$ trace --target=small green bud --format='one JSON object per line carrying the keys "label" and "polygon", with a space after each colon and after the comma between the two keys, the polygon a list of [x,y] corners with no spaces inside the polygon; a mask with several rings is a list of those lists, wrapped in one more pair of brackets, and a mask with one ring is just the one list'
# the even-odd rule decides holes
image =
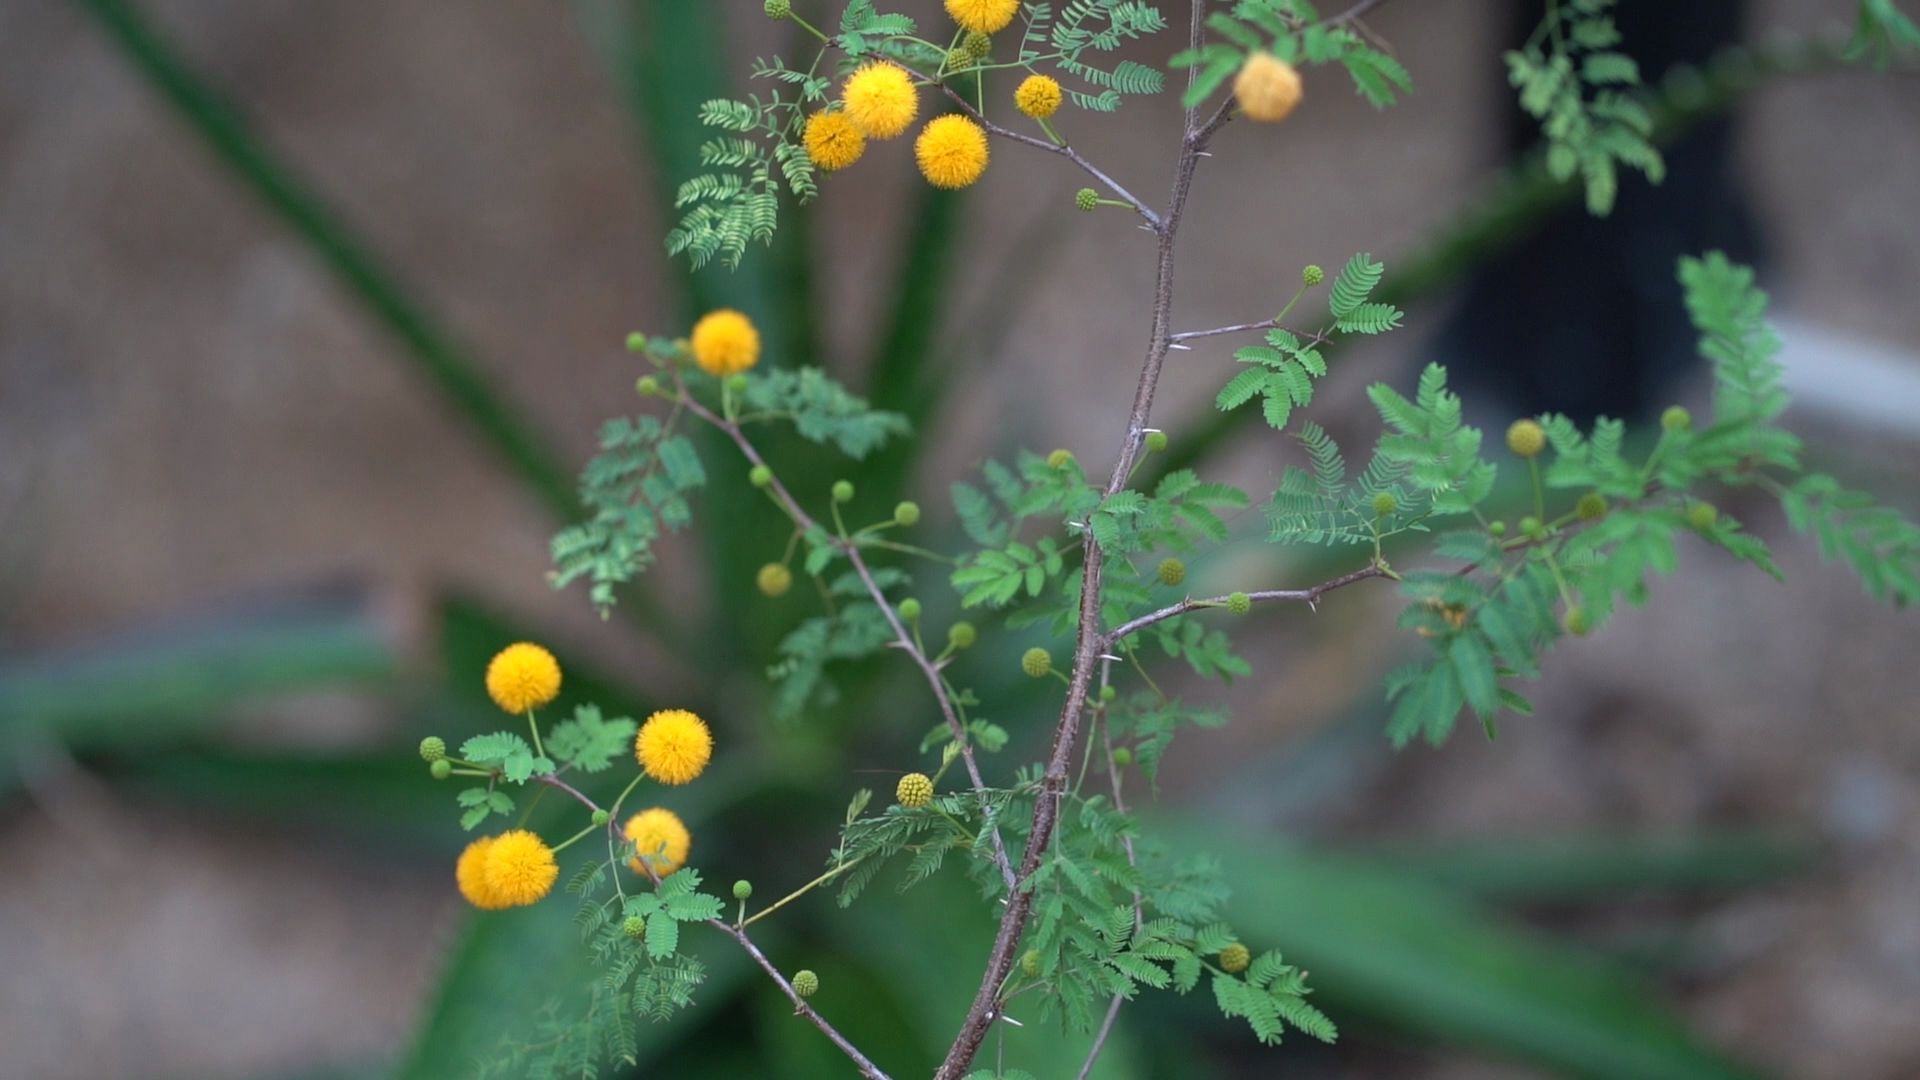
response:
{"label": "small green bud", "polygon": [[1186,570],[1183,562],[1177,558],[1169,557],[1162,560],[1157,566],[1157,576],[1162,583],[1168,586],[1178,586],[1184,581]]}
{"label": "small green bud", "polygon": [[1098,208],[1099,202],[1099,196],[1095,189],[1089,188],[1080,188],[1075,194],[1075,205],[1080,211],[1090,212]]}
{"label": "small green bud", "polygon": [[1302,269],[1302,283],[1309,288],[1319,285],[1324,279],[1324,271],[1319,265],[1309,264]]}
{"label": "small green bud", "polygon": [[596,809],[591,816],[592,824],[598,826],[604,826],[610,819],[610,812],[604,809]]}
{"label": "small green bud", "polygon": [[654,396],[660,392],[660,385],[658,379],[652,375],[645,375],[637,379],[635,385],[635,392],[643,397]]}
{"label": "small green bud", "polygon": [[431,777],[436,780],[445,780],[451,775],[452,763],[444,758],[430,763],[429,768]]}
{"label": "small green bud", "polygon": [[791,16],[791,0],[764,0],[763,9],[768,18],[776,20],[785,20]]}
{"label": "small green bud", "polygon": [[1046,460],[1050,468],[1059,469],[1074,461],[1074,456],[1071,451],[1064,448],[1057,448],[1049,453]]}
{"label": "small green bud", "polygon": [[1687,514],[1687,521],[1695,530],[1706,531],[1711,530],[1717,522],[1718,514],[1717,507],[1704,501],[1695,503],[1689,507]]}
{"label": "small green bud", "polygon": [[896,525],[904,527],[911,527],[919,522],[921,515],[921,510],[917,503],[910,501],[902,501],[895,506],[893,518]]}
{"label": "small green bud", "polygon": [[1100,688],[1099,698],[1103,702],[1113,702],[1117,697],[1118,693],[1115,687],[1110,684]]}
{"label": "small green bud", "polygon": [[1037,646],[1027,650],[1022,656],[1021,665],[1023,671],[1031,677],[1038,678],[1048,675],[1052,670],[1052,661],[1050,653],[1045,649]]}
{"label": "small green bud", "polygon": [[1693,421],[1689,410],[1679,405],[1675,405],[1667,408],[1662,414],[1660,422],[1663,429],[1668,432],[1675,433],[1686,431],[1691,428]]}
{"label": "small green bud", "polygon": [[763,465],[757,465],[750,470],[749,477],[750,482],[753,487],[763,489],[768,487],[773,479],[773,474],[769,466]]}
{"label": "small green bud", "polygon": [[831,495],[834,502],[839,503],[846,503],[851,501],[854,496],[854,487],[851,482],[843,479],[835,482],[831,489]]}
{"label": "small green bud", "polygon": [[1606,498],[1595,492],[1591,492],[1581,496],[1576,505],[1576,514],[1581,520],[1588,521],[1597,520],[1605,516],[1608,510],[1608,504]]}
{"label": "small green bud", "polygon": [[794,991],[800,998],[808,998],[814,995],[819,987],[819,979],[816,973],[809,969],[802,969],[794,974],[791,982]]}
{"label": "small green bud", "polygon": [[1570,607],[1563,616],[1563,626],[1566,632],[1574,636],[1586,636],[1590,631],[1591,627],[1589,619],[1583,608],[1577,607]]}
{"label": "small green bud", "polygon": [[898,614],[906,622],[913,623],[918,621],[922,613],[922,603],[916,598],[909,597],[902,600],[898,605]]}
{"label": "small green bud", "polygon": [[736,900],[744,901],[750,898],[753,892],[753,887],[750,881],[743,879],[735,882],[732,887],[732,894]]}
{"label": "small green bud", "polygon": [[629,915],[623,920],[622,927],[623,932],[631,938],[638,939],[644,936],[645,930],[645,919],[639,915]]}
{"label": "small green bud", "polygon": [[786,594],[792,585],[792,572],[782,563],[769,563],[762,566],[756,575],[756,585],[761,593],[770,598],[777,598]]}
{"label": "small green bud", "polygon": [[931,802],[934,791],[932,779],[922,773],[912,772],[902,777],[896,786],[896,801],[903,807],[909,809],[922,809]]}
{"label": "small green bud", "polygon": [[946,58],[946,67],[950,73],[959,73],[969,70],[975,66],[975,58],[963,48],[957,47],[948,51]]}
{"label": "small green bud", "polygon": [[446,745],[443,739],[437,736],[429,736],[422,739],[418,748],[421,758],[429,763],[443,759],[446,755]]}
{"label": "small green bud", "polygon": [[985,33],[977,31],[969,31],[962,40],[962,47],[972,56],[977,59],[984,59],[990,55],[992,46],[991,36]]}
{"label": "small green bud", "polygon": [[744,374],[736,374],[727,378],[726,385],[727,389],[735,394],[745,393],[749,386],[749,377]]}
{"label": "small green bud", "polygon": [[1145,433],[1144,443],[1145,449],[1151,453],[1157,453],[1165,451],[1169,443],[1169,436],[1163,431],[1155,430]]}
{"label": "small green bud", "polygon": [[1372,507],[1377,517],[1385,517],[1394,513],[1397,509],[1397,500],[1393,493],[1388,491],[1382,491],[1375,494],[1372,500]]}
{"label": "small green bud", "polygon": [[1224,947],[1218,955],[1221,969],[1230,974],[1238,974],[1246,970],[1250,964],[1251,957],[1249,948],[1242,943],[1234,942]]}
{"label": "small green bud", "polygon": [[1252,602],[1249,596],[1244,592],[1235,591],[1229,595],[1227,603],[1228,612],[1235,615],[1245,615],[1251,610]]}
{"label": "small green bud", "polygon": [[1497,520],[1492,522],[1488,525],[1488,529],[1491,535],[1495,537],[1504,537],[1508,531],[1508,525],[1503,521]]}
{"label": "small green bud", "polygon": [[1519,520],[1518,527],[1521,533],[1531,538],[1539,538],[1544,532],[1543,526],[1538,518],[1528,515]]}
{"label": "small green bud", "polygon": [[625,339],[625,346],[628,351],[637,353],[645,350],[647,343],[647,339],[645,335],[639,332],[630,332]]}
{"label": "small green bud", "polygon": [[1536,421],[1528,417],[1514,422],[1507,431],[1506,442],[1509,450],[1517,456],[1526,459],[1530,459],[1538,455],[1546,446],[1546,437],[1543,427]]}
{"label": "small green bud", "polygon": [[1132,764],[1134,756],[1130,749],[1124,746],[1115,749],[1112,753],[1112,760],[1115,766],[1124,768]]}
{"label": "small green bud", "polygon": [[1021,971],[1027,978],[1037,978],[1041,969],[1041,956],[1037,950],[1029,949],[1023,953],[1020,962]]}
{"label": "small green bud", "polygon": [[951,646],[956,649],[965,649],[970,647],[975,643],[977,634],[973,624],[964,621],[953,623],[948,632],[948,639]]}

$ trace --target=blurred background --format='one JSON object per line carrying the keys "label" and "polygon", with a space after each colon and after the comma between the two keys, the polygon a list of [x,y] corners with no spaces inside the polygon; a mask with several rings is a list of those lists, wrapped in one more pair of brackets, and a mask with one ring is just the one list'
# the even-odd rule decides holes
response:
{"label": "blurred background", "polygon": [[[752,1],[594,0],[453,4],[296,0],[13,0],[0,7],[0,1036],[6,1077],[457,1077],[528,1012],[584,980],[567,902],[477,916],[453,892],[456,808],[413,753],[426,733],[457,741],[492,725],[478,671],[508,641],[543,640],[568,666],[563,706],[594,699],[620,716],[685,705],[714,720],[722,749],[712,773],[670,803],[695,825],[694,865],[775,895],[815,874],[855,788],[888,790],[937,716],[903,663],[846,671],[840,706],[794,727],[767,719],[765,665],[807,601],[759,599],[750,582],[785,533],[716,447],[697,523],[609,622],[545,583],[546,539],[573,511],[572,478],[638,375],[626,333],[681,334],[700,310],[728,302],[760,322],[772,364],[816,364],[917,423],[916,438],[856,468],[816,456],[819,482],[851,476],[870,516],[909,496],[929,508],[922,539],[948,536],[944,491],[987,456],[1064,445],[1097,470],[1110,460],[1145,336],[1151,241],[1119,212],[1072,213],[1079,173],[1002,144],[983,183],[957,197],[927,190],[902,143],[878,145],[738,272],[688,270],[662,253],[672,187],[695,170],[697,102],[746,88],[748,62],[788,44]],[[1315,612],[1272,611],[1240,640],[1258,675],[1225,691],[1234,725],[1184,736],[1169,756],[1151,830],[1227,859],[1241,936],[1307,967],[1343,1041],[1263,1051],[1202,1001],[1157,994],[1128,1009],[1096,1077],[1920,1076],[1920,712],[1903,665],[1920,652],[1920,624],[1874,605],[1761,504],[1726,504],[1778,548],[1787,585],[1693,547],[1652,603],[1553,659],[1532,718],[1395,754],[1385,742],[1380,676],[1404,655],[1389,592],[1344,591]],[[1334,71],[1309,74],[1307,105],[1281,129],[1228,128],[1203,167],[1180,250],[1179,329],[1261,319],[1290,294],[1300,266],[1374,252],[1408,329],[1338,356],[1316,417],[1349,443],[1372,438],[1364,386],[1438,358],[1478,385],[1487,425],[1544,408],[1617,414],[1705,400],[1671,274],[1675,256],[1718,245],[1762,265],[1814,462],[1912,512],[1920,502],[1920,83],[1837,62],[1855,5],[1833,0],[1625,4],[1620,22],[1661,106],[1673,174],[1660,190],[1628,177],[1614,218],[1595,225],[1531,162],[1497,56],[1538,19],[1539,3],[1400,0],[1366,20],[1414,73],[1415,95],[1376,115]],[[966,1006],[992,926],[957,878],[895,898],[883,881],[849,914],[820,894],[767,926],[773,961],[822,972],[821,1009],[895,1076],[929,1071]],[[691,1013],[647,1032],[637,1076],[848,1076],[847,1064],[718,939],[700,943],[713,977]],[[1222,423],[1210,408],[1234,343],[1174,354],[1157,408],[1178,460],[1263,492],[1296,455],[1290,442]],[[1164,198],[1178,113],[1163,99],[1063,123],[1076,145],[1150,202]],[[958,666],[1016,736],[997,771],[1039,753],[1054,706],[1011,678],[1024,637],[997,633]],[[1192,570],[1199,590],[1318,581],[1315,565],[1263,547],[1257,508],[1236,524],[1245,541]],[[1087,1041],[1034,1022],[1005,1036],[1005,1059],[1049,1078],[1073,1073]],[[934,625],[954,615],[945,583],[922,578]]]}

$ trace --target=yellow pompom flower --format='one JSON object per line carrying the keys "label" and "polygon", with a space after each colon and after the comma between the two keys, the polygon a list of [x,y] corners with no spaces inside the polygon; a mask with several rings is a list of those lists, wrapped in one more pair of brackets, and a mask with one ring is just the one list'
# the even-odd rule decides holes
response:
{"label": "yellow pompom flower", "polygon": [[919,99],[909,73],[897,64],[877,60],[863,65],[848,78],[843,91],[844,113],[867,139],[892,139],[905,132],[917,115]]}
{"label": "yellow pompom flower", "polygon": [[1285,119],[1299,103],[1303,94],[1301,77],[1292,65],[1266,52],[1256,52],[1248,56],[1235,80],[1233,89],[1237,103],[1250,119],[1266,122],[1277,122]]}
{"label": "yellow pompom flower", "polygon": [[623,826],[623,835],[635,844],[635,856],[628,864],[638,873],[644,873],[647,866],[651,866],[654,874],[663,877],[676,871],[685,864],[691,847],[691,835],[685,824],[676,814],[664,808],[654,807],[635,814]]}
{"label": "yellow pompom flower", "polygon": [[694,713],[680,708],[654,712],[640,728],[635,741],[635,757],[645,773],[656,781],[671,785],[685,784],[699,776],[711,759],[713,742],[708,725]]}
{"label": "yellow pompom flower", "polygon": [[520,715],[549,703],[557,696],[562,682],[561,669],[552,653],[537,644],[520,641],[501,650],[490,662],[485,674],[485,683],[488,694],[499,707],[508,713]]}
{"label": "yellow pompom flower", "polygon": [[931,778],[921,772],[911,772],[902,777],[896,788],[896,801],[902,806],[909,809],[917,809],[925,807],[931,802],[934,792],[934,786]]}
{"label": "yellow pompom flower", "polygon": [[1048,76],[1035,74],[1029,76],[1020,83],[1015,92],[1014,99],[1020,113],[1037,120],[1044,120],[1054,114],[1062,103],[1062,89],[1056,80]]}
{"label": "yellow pompom flower", "polygon": [[705,315],[695,324],[690,337],[690,345],[696,364],[705,372],[716,377],[723,378],[745,371],[757,363],[761,346],[760,337],[752,322],[741,312],[731,309],[718,309]]}
{"label": "yellow pompom flower", "polygon": [[863,155],[865,148],[865,137],[852,119],[843,112],[821,111],[810,116],[804,128],[803,141],[808,155],[816,167],[826,172],[837,171],[851,165]]}
{"label": "yellow pompom flower", "polygon": [[945,0],[945,8],[951,18],[962,28],[975,33],[990,34],[997,32],[1010,24],[1019,8],[1019,0]]}
{"label": "yellow pompom flower", "polygon": [[481,866],[486,887],[502,906],[522,906],[534,903],[548,894],[557,878],[558,869],[553,850],[533,832],[516,829],[495,837],[485,852]]}
{"label": "yellow pompom flower", "polygon": [[456,881],[460,894],[476,908],[483,910],[500,910],[511,905],[498,897],[486,880],[484,869],[487,854],[495,838],[490,836],[475,839],[463,850],[456,863]]}
{"label": "yellow pompom flower", "polygon": [[915,148],[918,165],[925,178],[936,187],[954,189],[967,187],[979,179],[988,164],[989,150],[986,133],[979,125],[967,117],[949,114],[937,118],[928,123],[916,140]]}

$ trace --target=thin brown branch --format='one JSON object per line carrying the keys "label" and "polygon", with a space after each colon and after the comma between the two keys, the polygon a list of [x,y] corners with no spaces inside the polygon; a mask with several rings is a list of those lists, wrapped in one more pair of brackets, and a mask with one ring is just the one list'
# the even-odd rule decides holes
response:
{"label": "thin brown branch", "polygon": [[1069,145],[1061,145],[1000,126],[988,120],[960,94],[944,83],[939,88],[965,112],[990,134],[1067,158],[1142,216],[1150,230],[1159,233],[1162,229],[1162,222],[1158,214],[1124,187]]}
{"label": "thin brown branch", "polygon": [[1387,0],[1361,0],[1349,9],[1324,21],[1323,26],[1337,26],[1356,21],[1368,14],[1374,9],[1384,4]]}
{"label": "thin brown branch", "polygon": [[[831,542],[846,556],[895,635],[895,644],[914,661],[926,680],[959,751],[963,765],[984,812],[989,803],[986,786],[967,733],[937,667],[916,642],[876,582],[857,543],[844,537],[834,537]],[[772,477],[768,489],[792,521],[804,531],[824,530],[798,503],[748,439],[737,422],[717,415],[687,392],[683,379],[675,372],[675,385],[682,404],[693,414],[725,434],[754,466],[767,467]],[[998,868],[1010,894],[1016,881],[1011,861],[998,827],[989,831]]]}
{"label": "thin brown branch", "polygon": [[[1129,995],[1117,992],[1111,1000],[1100,1027],[1075,1080],[1087,1080],[1112,1032],[1119,1011]],[[1121,774],[1113,756],[1114,751],[1109,724],[1103,714],[1100,726],[1103,754],[1107,768],[1115,809],[1122,814],[1128,812],[1122,790]],[[1134,917],[1134,932],[1138,934],[1144,922],[1143,898],[1137,888],[1131,891]],[[1132,836],[1124,834],[1121,839],[1129,867],[1138,866]]]}
{"label": "thin brown branch", "polygon": [[[1293,601],[1316,605],[1322,596],[1331,591],[1369,579],[1390,577],[1391,573],[1382,564],[1374,563],[1363,568],[1337,577],[1308,588],[1253,591],[1245,594],[1249,602]],[[1231,598],[1225,595],[1205,598],[1190,598],[1131,620],[1110,631],[1103,639],[1103,651],[1130,635],[1153,624],[1199,609],[1225,607]]]}
{"label": "thin brown branch", "polygon": [[710,925],[733,938],[777,985],[794,1004],[796,1014],[809,1020],[839,1048],[858,1068],[861,1075],[869,1080],[891,1080],[888,1076],[801,997],[789,981],[751,940],[744,930],[735,928],[718,919],[707,921]]}

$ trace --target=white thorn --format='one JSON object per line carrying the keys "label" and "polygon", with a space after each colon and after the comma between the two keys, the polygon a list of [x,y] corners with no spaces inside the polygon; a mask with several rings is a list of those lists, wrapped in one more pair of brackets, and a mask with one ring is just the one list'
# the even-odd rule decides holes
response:
{"label": "white thorn", "polygon": [[1182,351],[1191,351],[1191,346],[1178,342],[1170,342],[1169,347],[1170,349]]}

